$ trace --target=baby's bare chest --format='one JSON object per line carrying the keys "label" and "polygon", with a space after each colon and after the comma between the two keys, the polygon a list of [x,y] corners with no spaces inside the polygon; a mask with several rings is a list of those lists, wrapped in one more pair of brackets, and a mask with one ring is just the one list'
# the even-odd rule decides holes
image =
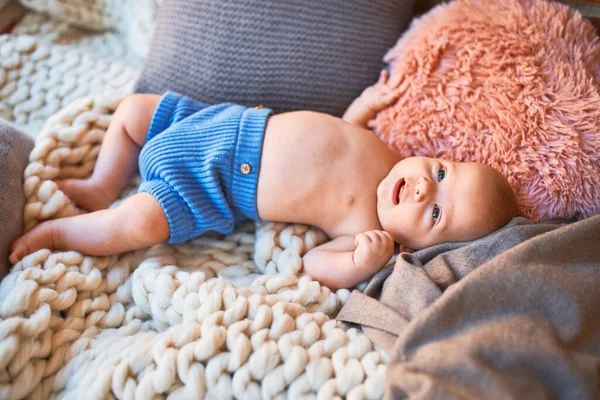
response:
{"label": "baby's bare chest", "polygon": [[379,225],[377,214],[377,186],[390,169],[390,163],[381,152],[381,143],[371,132],[356,128],[340,120],[329,117],[322,118],[314,113],[303,115],[299,113],[286,121],[276,120],[269,126],[265,138],[258,188],[258,207],[261,218],[271,220],[304,223],[319,226],[332,236],[347,234],[351,231],[360,231],[366,227],[377,229]]}

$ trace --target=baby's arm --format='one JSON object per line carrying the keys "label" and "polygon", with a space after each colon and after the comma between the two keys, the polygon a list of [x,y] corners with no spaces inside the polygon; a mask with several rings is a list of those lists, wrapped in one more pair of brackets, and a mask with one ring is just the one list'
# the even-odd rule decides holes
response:
{"label": "baby's arm", "polygon": [[382,70],[378,82],[371,86],[364,89],[360,96],[354,100],[341,118],[346,121],[360,126],[368,130],[368,122],[375,117],[377,113],[397,100],[401,93],[400,88],[391,86],[388,81],[389,74],[386,70]]}
{"label": "baby's arm", "polygon": [[305,272],[309,274],[312,278],[333,289],[353,287],[369,278],[389,261],[394,252],[394,241],[389,233],[381,231],[368,231],[355,237],[349,236],[341,236],[329,242],[310,250],[303,258]]}

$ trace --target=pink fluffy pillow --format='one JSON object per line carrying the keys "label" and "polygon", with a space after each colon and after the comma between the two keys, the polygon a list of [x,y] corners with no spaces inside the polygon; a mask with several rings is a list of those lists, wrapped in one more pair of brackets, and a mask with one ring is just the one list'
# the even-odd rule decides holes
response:
{"label": "pink fluffy pillow", "polygon": [[576,12],[563,5],[539,0],[459,0],[437,7],[416,21],[385,57],[391,64],[391,79],[404,89],[397,103],[380,113],[372,123],[376,132],[403,156],[423,155],[461,161],[479,161],[495,168],[507,177],[517,196],[521,214],[535,221],[575,216],[581,218],[600,213],[600,97],[598,84],[600,77],[600,44],[593,26]]}

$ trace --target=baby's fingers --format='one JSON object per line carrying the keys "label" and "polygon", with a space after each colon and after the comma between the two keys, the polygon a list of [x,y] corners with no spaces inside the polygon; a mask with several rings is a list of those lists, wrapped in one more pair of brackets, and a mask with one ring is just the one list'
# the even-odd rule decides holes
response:
{"label": "baby's fingers", "polygon": [[372,243],[372,238],[368,237],[366,233],[361,233],[363,234],[356,235],[355,240],[355,246],[357,247],[362,244],[363,245],[370,245],[368,244]]}
{"label": "baby's fingers", "polygon": [[380,72],[379,78],[377,83],[380,84],[384,85],[387,83],[389,76],[389,74],[387,70],[383,69]]}
{"label": "baby's fingers", "polygon": [[380,243],[382,242],[382,238],[379,233],[380,233],[380,231],[376,231],[375,230],[371,231],[365,232],[365,235],[370,238],[371,243]]}
{"label": "baby's fingers", "polygon": [[398,72],[394,74],[389,74],[388,84],[392,87],[399,87],[403,80],[403,74],[402,74]]}
{"label": "baby's fingers", "polygon": [[395,242],[393,237],[390,233],[386,231],[382,231],[383,235],[391,242],[393,243]]}
{"label": "baby's fingers", "polygon": [[388,232],[384,231],[377,231],[377,234],[379,238],[379,240],[382,244],[388,250],[394,246],[394,240],[392,236]]}
{"label": "baby's fingers", "polygon": [[382,233],[384,238],[383,240],[385,241],[387,249],[392,251],[393,253],[395,249],[395,241],[391,234],[389,232],[383,231]]}
{"label": "baby's fingers", "polygon": [[376,230],[378,231],[370,231],[373,237],[377,238],[373,240],[373,244],[378,251],[384,252],[388,252],[393,251],[394,247],[394,241],[392,237],[388,232],[382,231]]}
{"label": "baby's fingers", "polygon": [[388,92],[383,96],[382,97],[382,103],[386,106],[388,106],[399,98],[403,92],[400,88],[396,88]]}
{"label": "baby's fingers", "polygon": [[380,240],[384,242],[388,242],[391,240],[393,241],[392,235],[385,231],[374,231],[377,235]]}
{"label": "baby's fingers", "polygon": [[372,244],[375,250],[376,248],[378,252],[382,251],[386,251],[386,252],[393,246],[393,242],[390,243],[390,241],[383,231],[372,231],[372,233],[373,240]]}

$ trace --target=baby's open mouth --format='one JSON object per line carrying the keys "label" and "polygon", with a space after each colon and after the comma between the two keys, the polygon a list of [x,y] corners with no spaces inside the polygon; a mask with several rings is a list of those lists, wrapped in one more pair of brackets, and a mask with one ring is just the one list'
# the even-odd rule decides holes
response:
{"label": "baby's open mouth", "polygon": [[400,204],[401,195],[404,189],[405,183],[405,182],[404,178],[400,178],[396,183],[393,188],[392,193],[392,202],[396,205]]}

